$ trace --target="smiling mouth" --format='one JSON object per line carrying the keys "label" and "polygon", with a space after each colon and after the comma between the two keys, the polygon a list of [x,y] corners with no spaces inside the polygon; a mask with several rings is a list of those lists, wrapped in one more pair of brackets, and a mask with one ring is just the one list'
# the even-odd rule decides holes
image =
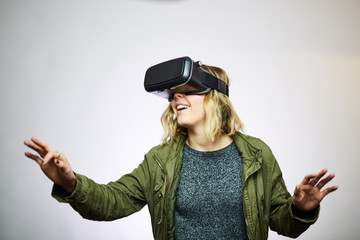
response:
{"label": "smiling mouth", "polygon": [[179,111],[189,108],[189,106],[180,104],[181,105],[177,105],[176,108],[178,111]]}

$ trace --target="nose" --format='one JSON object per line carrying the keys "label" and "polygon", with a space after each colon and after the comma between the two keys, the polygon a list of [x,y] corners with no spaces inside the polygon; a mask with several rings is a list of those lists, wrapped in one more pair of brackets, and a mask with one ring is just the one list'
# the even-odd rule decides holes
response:
{"label": "nose", "polygon": [[175,93],[174,94],[174,98],[180,98],[184,97],[184,95],[186,94],[177,92]]}
{"label": "nose", "polygon": [[171,93],[168,99],[169,103],[170,102],[175,99],[178,99],[184,97],[185,94],[183,93],[178,92],[174,93]]}

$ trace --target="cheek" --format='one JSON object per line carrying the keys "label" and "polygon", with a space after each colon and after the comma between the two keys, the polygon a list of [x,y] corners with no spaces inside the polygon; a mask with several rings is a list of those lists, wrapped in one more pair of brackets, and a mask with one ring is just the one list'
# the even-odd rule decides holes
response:
{"label": "cheek", "polygon": [[204,103],[204,98],[201,94],[200,96],[196,96],[193,106],[196,110],[196,112],[199,114],[203,114],[201,115],[205,114]]}
{"label": "cheek", "polygon": [[205,112],[204,108],[202,108],[198,109],[197,113],[198,111],[198,116],[202,118],[203,119],[205,119]]}
{"label": "cheek", "polygon": [[171,101],[170,106],[175,114],[176,111],[175,110],[175,102],[173,101]]}

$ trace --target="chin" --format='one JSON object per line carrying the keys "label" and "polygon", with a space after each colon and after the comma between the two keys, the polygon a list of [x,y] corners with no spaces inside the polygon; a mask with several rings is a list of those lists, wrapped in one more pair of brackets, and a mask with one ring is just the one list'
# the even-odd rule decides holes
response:
{"label": "chin", "polygon": [[179,126],[184,128],[188,128],[192,125],[187,121],[183,120],[179,120],[179,118],[177,122]]}
{"label": "chin", "polygon": [[177,121],[178,125],[184,128],[188,128],[186,129],[197,127],[205,124],[205,120],[202,120],[190,118],[181,117],[177,119]]}
{"label": "chin", "polygon": [[194,122],[182,121],[178,121],[178,125],[181,127],[188,129],[194,128],[196,125]]}
{"label": "chin", "polygon": [[181,127],[186,128],[190,127],[188,126],[190,125],[183,122],[178,121],[178,125]]}

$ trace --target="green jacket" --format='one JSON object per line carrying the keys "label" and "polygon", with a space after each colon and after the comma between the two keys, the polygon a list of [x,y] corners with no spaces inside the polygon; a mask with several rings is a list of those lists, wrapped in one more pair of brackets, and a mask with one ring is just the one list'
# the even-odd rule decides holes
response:
{"label": "green jacket", "polygon": [[[147,204],[151,217],[153,234],[155,239],[174,239],[174,213],[177,189],[179,184],[183,149],[185,142],[185,137],[179,137],[177,141],[172,141],[167,144],[154,147],[145,155],[145,159],[132,173],[125,175],[115,182],[111,182],[106,185],[97,184],[83,175],[77,174],[77,182],[76,189],[70,195],[65,193],[61,187],[54,185],[52,194],[59,202],[68,202],[83,218],[101,221],[109,221],[125,217],[140,210]],[[301,218],[294,215],[291,206],[292,198],[285,186],[281,171],[269,147],[259,139],[237,133],[232,137],[242,157],[243,173],[242,172],[243,184],[242,188],[244,212],[248,238],[252,240],[267,239],[269,227],[280,234],[292,237],[298,236],[317,220],[319,209],[312,218]]]}

